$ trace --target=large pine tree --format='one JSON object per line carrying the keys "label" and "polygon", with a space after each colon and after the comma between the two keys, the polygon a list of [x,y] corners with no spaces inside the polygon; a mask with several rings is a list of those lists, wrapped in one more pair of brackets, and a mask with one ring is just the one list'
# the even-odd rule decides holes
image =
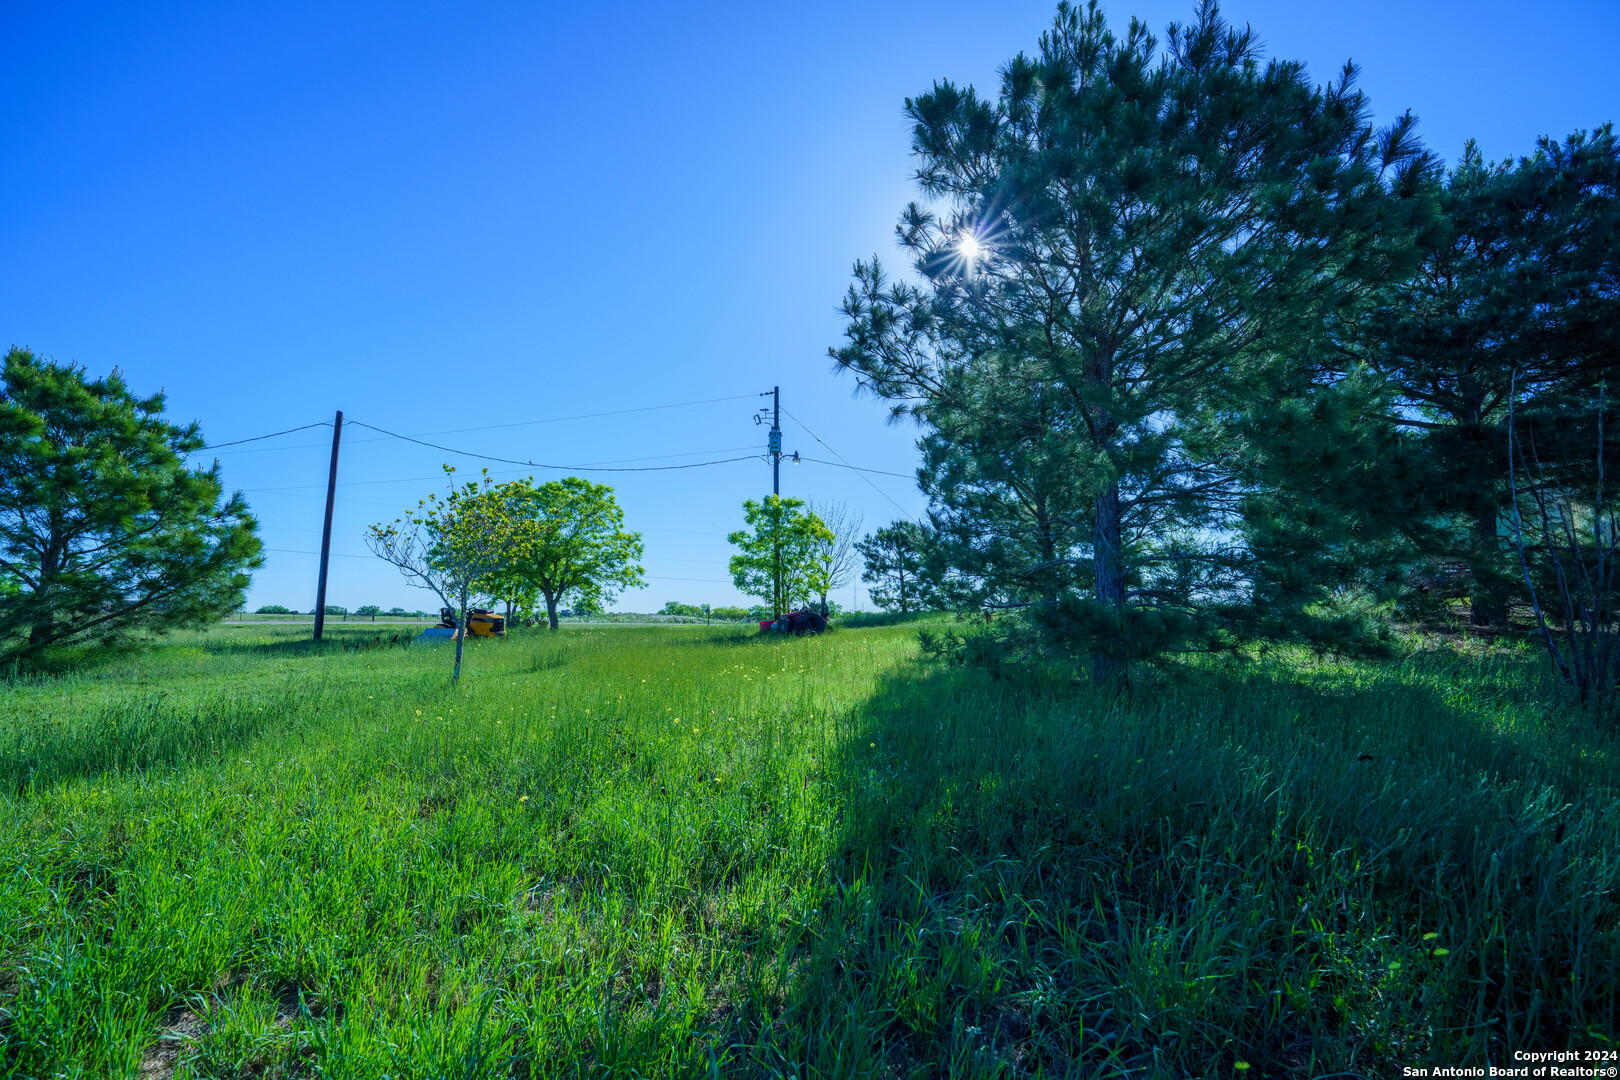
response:
{"label": "large pine tree", "polygon": [[1416,147],[1409,117],[1376,134],[1350,68],[1332,86],[1316,87],[1297,63],[1261,60],[1253,33],[1233,27],[1207,2],[1190,25],[1169,27],[1164,51],[1139,21],[1115,37],[1095,2],[1082,11],[1064,3],[1035,55],[1010,61],[995,101],[946,81],[907,103],[926,206],[913,203],[902,215],[899,237],[913,258],[919,284],[888,281],[877,261],[859,263],[845,305],[847,342],[832,355],[865,386],[924,424],[925,480],[939,522],[986,585],[1062,612],[1101,682],[1121,681],[1131,657],[1207,635],[1252,597],[1263,572],[1244,538],[1257,457],[1277,451],[1245,437],[1248,416],[1283,392],[1312,393],[1310,353],[1334,318],[1364,301],[1377,283],[1407,271],[1413,228],[1428,207],[1429,158]]}
{"label": "large pine tree", "polygon": [[1505,540],[1508,501],[1507,418],[1510,393],[1518,393],[1520,414],[1541,426],[1544,452],[1588,423],[1587,395],[1620,359],[1620,147],[1609,126],[1562,141],[1541,140],[1534,155],[1489,165],[1471,143],[1441,192],[1442,229],[1415,276],[1393,285],[1370,340],[1363,336],[1347,355],[1378,365],[1398,386],[1394,423],[1419,434],[1427,460],[1430,512],[1449,527],[1423,543],[1437,554],[1466,561],[1473,571],[1472,619],[1479,626],[1500,623],[1516,586],[1517,566]]}

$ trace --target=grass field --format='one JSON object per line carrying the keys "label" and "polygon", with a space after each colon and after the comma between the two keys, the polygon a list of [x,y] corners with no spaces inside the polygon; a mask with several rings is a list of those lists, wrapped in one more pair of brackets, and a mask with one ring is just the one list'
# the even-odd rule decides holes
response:
{"label": "grass field", "polygon": [[469,643],[468,676],[452,691],[444,650],[393,644],[404,629],[327,623],[331,640],[316,650],[296,627],[237,627],[175,639],[155,652],[81,675],[8,683],[0,729],[0,1060],[7,1076],[217,1077],[800,1076],[1399,1076],[1404,1066],[1511,1064],[1513,1050],[1620,1049],[1620,819],[1615,738],[1556,702],[1533,654],[1468,659],[1438,651],[1383,665],[1268,662],[1187,671],[1114,701],[1062,683],[1019,685],[916,660],[915,627],[876,627],[793,641],[707,627],[576,629]]}

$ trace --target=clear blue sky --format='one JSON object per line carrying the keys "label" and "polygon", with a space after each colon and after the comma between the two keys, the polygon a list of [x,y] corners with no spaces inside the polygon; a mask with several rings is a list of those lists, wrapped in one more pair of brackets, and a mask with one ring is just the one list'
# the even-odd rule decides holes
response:
{"label": "clear blue sky", "polygon": [[[882,404],[855,398],[825,360],[852,259],[877,252],[898,265],[891,228],[912,192],[903,99],[944,76],[990,89],[1003,62],[1033,45],[1054,11],[1048,2],[619,5],[303,3],[81,4],[0,2],[0,339],[101,372],[119,367],[138,392],[166,389],[171,413],[221,442],[345,415],[408,434],[493,426],[434,439],[499,456],[559,463],[673,464],[763,450],[752,399],[518,427],[499,425],[758,393],[780,383],[786,407],[851,463],[906,474],[915,468],[914,431],[885,424]],[[1353,57],[1381,118],[1413,108],[1428,144],[1450,160],[1472,136],[1491,159],[1529,152],[1536,138],[1620,119],[1620,4],[1613,2],[1254,2],[1226,4],[1228,17],[1253,24],[1272,54],[1301,58],[1321,80]],[[587,475],[614,483],[631,524],[646,535],[649,588],[621,599],[622,610],[654,610],[666,600],[739,602],[724,569],[741,499],[770,491],[763,462],[673,472]],[[248,602],[311,606],[327,449],[321,429],[219,453],[227,485],[247,490],[271,550]],[[364,526],[392,518],[432,487],[444,454],[350,429],[345,440],[329,601],[431,607],[433,601],[363,553]],[[875,526],[924,507],[912,482],[809,464],[783,470],[783,494],[846,501]],[[1191,13],[1189,2],[1110,3],[1116,26],[1135,13],[1158,29]],[[791,419],[785,447],[832,459]]]}

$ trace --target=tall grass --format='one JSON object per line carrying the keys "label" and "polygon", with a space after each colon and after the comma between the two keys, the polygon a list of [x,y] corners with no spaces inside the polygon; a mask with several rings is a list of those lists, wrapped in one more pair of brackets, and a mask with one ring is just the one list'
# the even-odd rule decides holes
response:
{"label": "tall grass", "polygon": [[1507,1063],[1512,1050],[1603,1047],[1620,1027],[1620,841],[1614,738],[1556,706],[1535,659],[1416,656],[1398,664],[1314,666],[1300,659],[1192,672],[1120,701],[1061,684],[1014,684],[916,661],[914,627],[848,630],[819,639],[771,640],[723,628],[582,629],[470,644],[469,677],[453,691],[439,650],[396,646],[381,628],[342,627],[324,649],[275,626],[212,631],[91,674],[8,684],[0,747],[0,1063],[14,1076],[549,1076],[562,1074],[827,1076],[1218,1075],[1385,1075],[1402,1065]]}

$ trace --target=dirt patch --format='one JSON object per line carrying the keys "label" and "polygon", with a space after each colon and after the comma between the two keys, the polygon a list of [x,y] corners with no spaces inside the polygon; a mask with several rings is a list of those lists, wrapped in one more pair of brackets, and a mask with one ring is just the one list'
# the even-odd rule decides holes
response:
{"label": "dirt patch", "polygon": [[140,1080],[167,1080],[176,1070],[182,1053],[188,1044],[194,1044],[207,1029],[207,1023],[204,1018],[186,1009],[167,1016],[160,1034],[144,1055],[138,1074]]}

